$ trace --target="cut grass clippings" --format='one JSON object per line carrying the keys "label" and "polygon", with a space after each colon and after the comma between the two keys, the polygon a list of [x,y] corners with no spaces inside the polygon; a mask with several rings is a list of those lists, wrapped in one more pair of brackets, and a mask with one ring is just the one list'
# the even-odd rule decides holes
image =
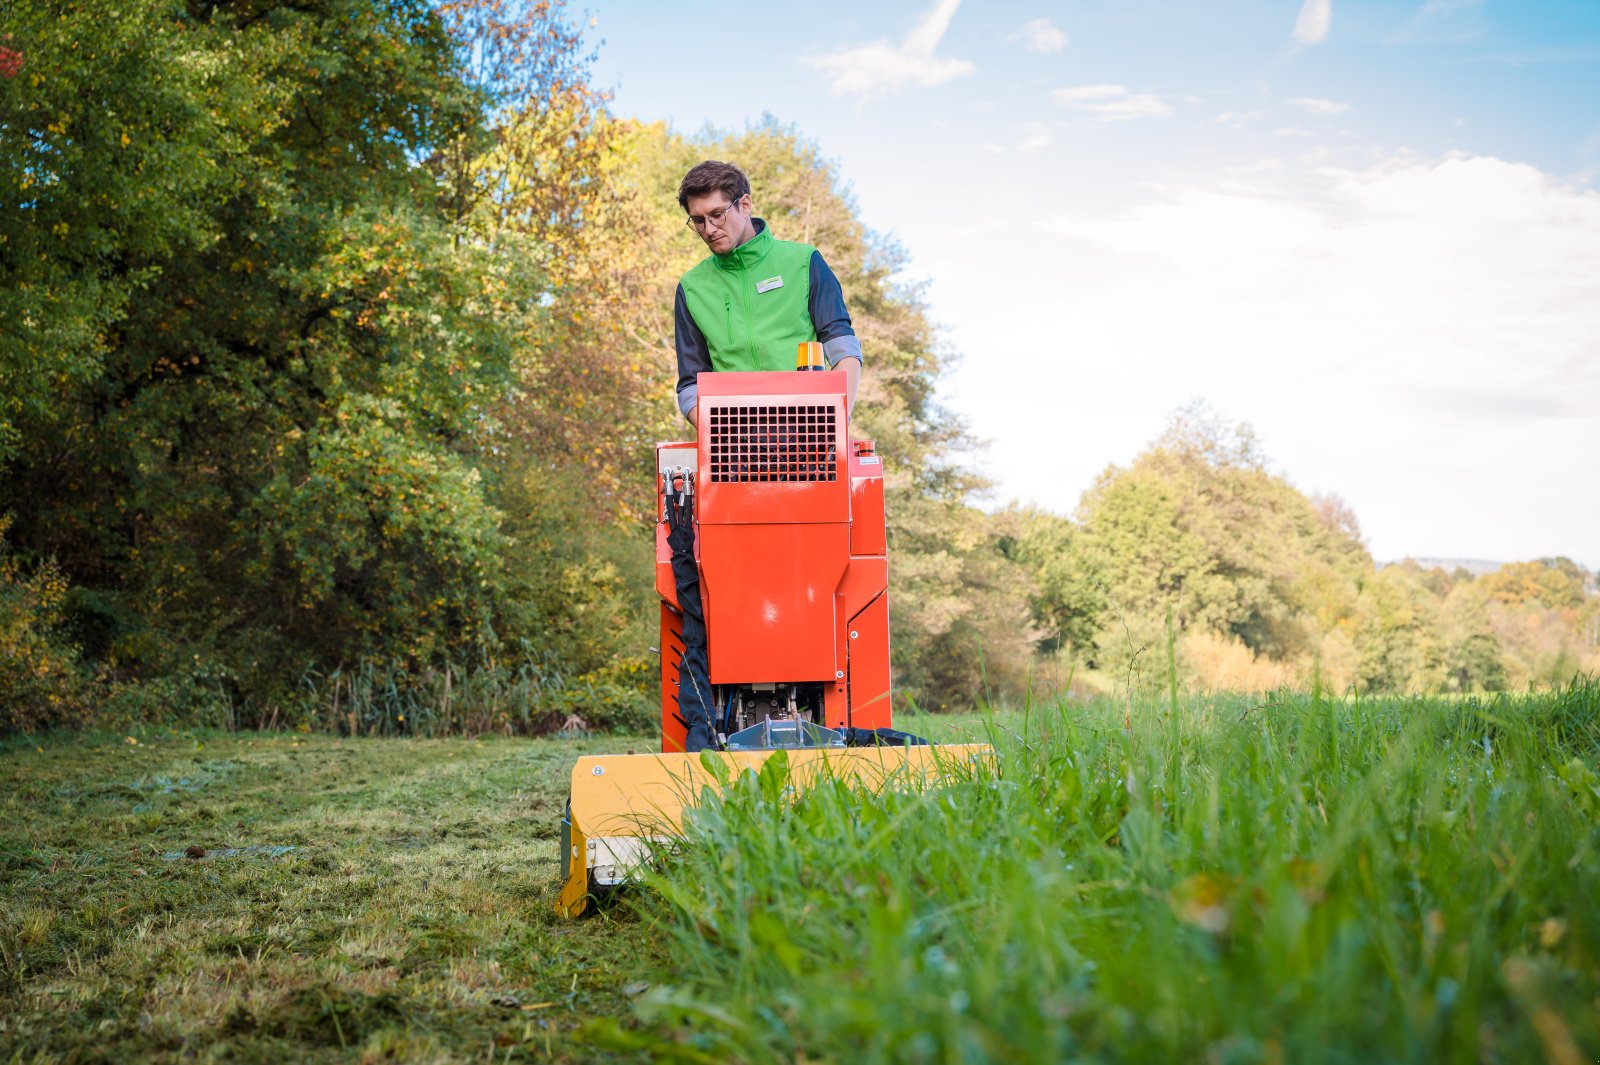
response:
{"label": "cut grass clippings", "polygon": [[[581,1040],[586,1022],[628,1013],[627,986],[664,965],[654,941],[630,911],[612,908],[591,921],[565,922],[552,916],[559,823],[578,743],[552,740],[365,740],[293,735],[160,732],[131,737],[14,739],[0,753],[0,1061],[228,1060],[232,1061],[485,1060],[587,1061],[616,1056]],[[583,740],[583,751],[647,750],[643,740]]]}

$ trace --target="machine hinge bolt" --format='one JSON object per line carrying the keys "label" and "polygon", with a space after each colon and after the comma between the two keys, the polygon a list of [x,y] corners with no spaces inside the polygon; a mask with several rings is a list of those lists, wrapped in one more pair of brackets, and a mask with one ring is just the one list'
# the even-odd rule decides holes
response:
{"label": "machine hinge bolt", "polygon": [[842,679],[845,674],[841,669],[836,672],[836,679]]}
{"label": "machine hinge bolt", "polygon": [[859,634],[857,630],[851,630],[849,634],[851,639],[855,639],[859,638]]}

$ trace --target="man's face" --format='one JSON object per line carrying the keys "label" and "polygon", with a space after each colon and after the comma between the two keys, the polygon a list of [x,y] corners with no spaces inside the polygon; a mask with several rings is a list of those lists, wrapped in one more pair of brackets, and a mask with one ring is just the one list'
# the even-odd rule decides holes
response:
{"label": "man's face", "polygon": [[720,189],[703,196],[690,196],[686,202],[686,208],[692,227],[713,253],[724,254],[745,243],[755,235],[750,213],[750,198],[746,195],[733,202]]}

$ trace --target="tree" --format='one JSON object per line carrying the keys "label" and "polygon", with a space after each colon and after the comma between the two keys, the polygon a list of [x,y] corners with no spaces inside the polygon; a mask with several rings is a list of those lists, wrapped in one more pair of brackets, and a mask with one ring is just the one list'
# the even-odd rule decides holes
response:
{"label": "tree", "polygon": [[1001,553],[1033,577],[1034,592],[1029,601],[1033,621],[1040,633],[1038,648],[1047,656],[1063,653],[1082,656],[1092,653],[1097,633],[1105,622],[1107,604],[1083,552],[1085,539],[1080,528],[1069,519],[1035,508],[1012,509],[997,515],[998,546]]}
{"label": "tree", "polygon": [[1511,606],[1536,604],[1553,609],[1579,609],[1586,598],[1587,573],[1569,559],[1559,558],[1507,564],[1480,579],[1487,595],[1496,601]]}
{"label": "tree", "polygon": [[1445,648],[1439,634],[1438,605],[1415,569],[1389,565],[1362,581],[1359,624],[1356,641],[1360,656],[1358,684],[1363,691],[1438,691],[1444,684],[1446,671]]}
{"label": "tree", "polygon": [[313,664],[467,654],[494,643],[496,521],[470,457],[491,427],[489,402],[507,389],[510,345],[492,310],[514,275],[480,248],[458,239],[422,159],[478,123],[482,99],[462,82],[455,44],[427,3],[357,0],[111,5],[91,0],[67,6],[23,2],[13,34],[25,43],[37,76],[4,82],[6,191],[25,205],[0,221],[9,322],[0,365],[15,391],[0,508],[17,514],[12,540],[28,556],[56,556],[75,589],[67,605],[90,653],[118,672],[150,676],[217,660],[253,699],[285,691]]}
{"label": "tree", "polygon": [[1126,469],[1109,468],[1079,502],[1083,563],[1102,585],[1118,624],[1102,627],[1095,664],[1121,666],[1130,655],[1161,640],[1169,611],[1178,632],[1210,633],[1240,643],[1250,654],[1274,661],[1312,662],[1325,640],[1352,625],[1359,575],[1370,565],[1352,515],[1336,501],[1312,502],[1269,469],[1248,426],[1228,426],[1202,406],[1176,412],[1164,434]]}

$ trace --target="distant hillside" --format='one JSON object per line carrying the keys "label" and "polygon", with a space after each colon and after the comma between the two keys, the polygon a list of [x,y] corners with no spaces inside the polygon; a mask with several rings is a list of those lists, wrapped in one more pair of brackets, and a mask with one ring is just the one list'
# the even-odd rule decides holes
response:
{"label": "distant hillside", "polygon": [[1380,561],[1376,563],[1377,568],[1401,564],[1408,561],[1415,563],[1424,570],[1438,568],[1452,573],[1458,568],[1464,569],[1475,576],[1481,576],[1498,571],[1506,562],[1475,559],[1424,557],[1413,557],[1400,560]]}

